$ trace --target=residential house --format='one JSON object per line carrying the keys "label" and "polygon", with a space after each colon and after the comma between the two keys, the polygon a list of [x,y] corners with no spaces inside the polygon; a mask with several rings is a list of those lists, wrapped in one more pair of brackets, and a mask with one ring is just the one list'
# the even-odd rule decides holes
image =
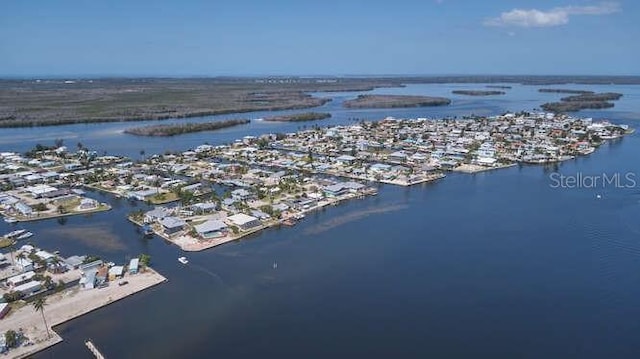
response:
{"label": "residential house", "polygon": [[186,224],[186,223],[183,219],[176,217],[171,216],[163,218],[159,221],[165,234],[170,236],[175,234],[183,230]]}
{"label": "residential house", "polygon": [[201,237],[206,239],[222,237],[222,236],[226,235],[227,231],[227,225],[223,221],[219,220],[209,220],[199,225],[195,225],[194,228],[197,234]]}
{"label": "residential house", "polygon": [[243,230],[249,230],[256,227],[260,227],[261,223],[259,219],[252,216],[247,215],[243,213],[240,213],[227,217],[227,223],[234,225],[238,227]]}

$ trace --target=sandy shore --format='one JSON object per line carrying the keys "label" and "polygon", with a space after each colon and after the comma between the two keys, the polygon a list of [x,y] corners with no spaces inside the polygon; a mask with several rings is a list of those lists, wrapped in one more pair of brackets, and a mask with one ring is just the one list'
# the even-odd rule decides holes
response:
{"label": "sandy shore", "polygon": [[[115,281],[111,283],[107,288],[84,290],[77,287],[47,297],[47,304],[44,310],[48,325],[52,327],[63,323],[138,292],[166,281],[166,278],[149,268],[145,272],[133,275],[126,275],[125,279],[129,283],[120,287]],[[11,349],[8,353],[10,358],[23,358],[45,349],[63,340],[57,333],[50,329],[51,338],[47,340],[47,334],[40,313],[35,311],[31,305],[27,305],[14,311],[10,311],[6,317],[0,320],[0,333],[4,333],[10,329],[17,330],[22,327],[27,337],[35,344],[30,346]]]}

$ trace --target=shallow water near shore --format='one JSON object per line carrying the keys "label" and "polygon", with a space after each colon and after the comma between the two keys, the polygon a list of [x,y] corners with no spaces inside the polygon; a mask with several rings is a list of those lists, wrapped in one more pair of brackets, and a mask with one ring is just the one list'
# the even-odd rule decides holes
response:
{"label": "shallow water near shore", "polygon": [[[185,253],[159,238],[144,239],[138,229],[125,219],[126,213],[145,206],[96,192],[87,195],[112,205],[112,211],[68,218],[62,224],[54,219],[18,225],[36,233],[31,242],[50,250],[59,249],[63,255],[90,253],[118,263],[142,252],[151,254],[153,267],[170,281],[55,328],[65,341],[35,356],[39,358],[91,357],[83,342],[90,337],[107,358],[296,357],[439,357],[456,358],[485,357],[508,358],[573,357],[579,358],[636,357],[640,350],[637,340],[640,290],[640,185],[632,188],[553,188],[550,174],[635,173],[640,184],[640,137],[637,133],[604,145],[591,155],[551,166],[521,166],[470,175],[454,173],[439,181],[406,188],[383,184],[377,196],[350,201],[309,214],[295,227],[274,228],[204,252],[188,253],[189,265],[181,265],[176,259]],[[537,104],[560,96],[537,93],[537,87],[516,87],[497,99],[465,98],[458,112],[521,110],[529,95]],[[639,126],[629,114],[640,108],[639,87],[628,93],[613,85],[606,90],[626,93],[613,109],[577,113]],[[377,93],[441,94],[430,90],[448,91],[456,85],[378,89]],[[388,115],[419,117],[448,112],[448,108],[392,110]],[[361,112],[376,119],[387,116],[383,110]],[[593,86],[565,86],[592,90]],[[259,123],[251,131],[265,131]],[[522,91],[510,102],[511,92]],[[181,143],[182,135],[168,141]],[[10,225],[0,223],[1,229],[8,231]],[[199,139],[197,134],[182,146]]]}

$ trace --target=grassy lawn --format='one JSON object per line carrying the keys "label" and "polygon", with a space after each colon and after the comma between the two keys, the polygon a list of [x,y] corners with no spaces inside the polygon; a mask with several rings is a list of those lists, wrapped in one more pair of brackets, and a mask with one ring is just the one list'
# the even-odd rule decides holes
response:
{"label": "grassy lawn", "polygon": [[150,198],[150,202],[153,204],[162,204],[171,202],[175,201],[179,199],[178,195],[172,192],[168,192],[170,193],[161,193],[157,194]]}

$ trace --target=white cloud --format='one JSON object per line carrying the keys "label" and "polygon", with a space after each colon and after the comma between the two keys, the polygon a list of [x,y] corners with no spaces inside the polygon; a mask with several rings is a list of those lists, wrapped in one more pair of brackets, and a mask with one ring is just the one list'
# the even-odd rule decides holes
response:
{"label": "white cloud", "polygon": [[534,9],[514,9],[510,11],[501,13],[499,17],[487,19],[484,23],[487,26],[507,26],[530,27],[547,27],[564,25],[568,23],[571,16],[576,15],[605,15],[614,13],[620,11],[620,7],[618,3],[612,2],[606,2],[595,5],[585,6],[575,6],[557,7],[546,11]]}

